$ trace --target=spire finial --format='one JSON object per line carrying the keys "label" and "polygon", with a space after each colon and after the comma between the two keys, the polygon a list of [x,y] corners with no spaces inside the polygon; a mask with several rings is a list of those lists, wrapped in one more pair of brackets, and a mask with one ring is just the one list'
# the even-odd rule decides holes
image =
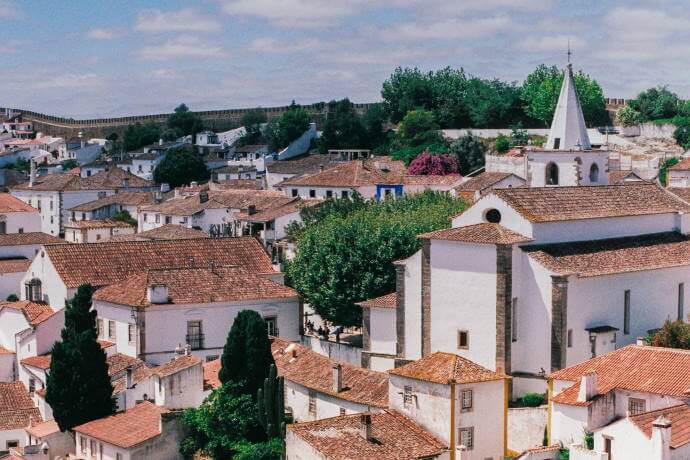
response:
{"label": "spire finial", "polygon": [[568,37],[567,55],[567,61],[569,65],[571,62],[571,57],[572,53],[570,45],[570,40]]}

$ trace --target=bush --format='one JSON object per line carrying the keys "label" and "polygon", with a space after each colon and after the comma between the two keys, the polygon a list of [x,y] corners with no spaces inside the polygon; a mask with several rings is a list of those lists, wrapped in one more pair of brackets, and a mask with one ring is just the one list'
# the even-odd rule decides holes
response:
{"label": "bush", "polygon": [[639,124],[642,120],[642,115],[637,111],[627,105],[618,110],[616,117],[617,123],[625,127],[632,126]]}
{"label": "bush", "polygon": [[450,147],[450,152],[457,157],[461,174],[466,175],[484,166],[485,162],[485,156],[486,148],[480,138],[469,132],[453,142]]}
{"label": "bush", "polygon": [[15,294],[10,294],[7,298],[6,300],[10,302],[15,302],[19,300],[18,296]]}
{"label": "bush", "polygon": [[679,159],[674,157],[667,160],[663,162],[660,168],[658,178],[660,183],[665,186],[667,185],[667,174],[668,168],[676,164],[680,161]]}
{"label": "bush", "polygon": [[673,134],[673,136],[677,143],[685,149],[690,148],[690,124],[682,124],[678,125]]}
{"label": "bush", "polygon": [[416,157],[410,164],[407,172],[412,175],[449,175],[458,173],[458,165],[456,157],[446,154],[434,155],[425,150],[425,152]]}
{"label": "bush", "polygon": [[538,407],[542,405],[546,402],[546,398],[543,394],[533,393],[526,393],[523,397],[519,399],[522,407]]}
{"label": "bush", "polygon": [[495,150],[499,153],[503,153],[507,152],[510,148],[510,143],[509,139],[505,136],[501,134],[499,134],[496,139],[494,145]]}

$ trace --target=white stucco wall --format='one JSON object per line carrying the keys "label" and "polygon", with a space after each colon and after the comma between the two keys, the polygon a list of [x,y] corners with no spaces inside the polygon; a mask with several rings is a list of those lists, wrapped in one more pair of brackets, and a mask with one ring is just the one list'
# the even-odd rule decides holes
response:
{"label": "white stucco wall", "polygon": [[404,297],[405,323],[404,327],[405,331],[405,337],[404,358],[412,360],[421,358],[421,250],[404,260],[399,262],[405,265]]}
{"label": "white stucco wall", "polygon": [[370,308],[371,334],[370,333],[371,347],[371,352],[377,353],[396,354],[396,345],[397,341],[396,326],[396,313],[395,309],[374,308]]}
{"label": "white stucco wall", "polygon": [[[66,287],[46,253],[41,250],[36,255],[33,260],[22,281],[22,286],[33,278],[37,278],[41,280],[42,288],[43,301],[49,304],[55,310],[65,307],[65,300],[73,296],[75,289]],[[26,294],[23,288],[19,294],[22,300],[26,300]]]}
{"label": "white stucco wall", "polygon": [[333,417],[341,415],[341,408],[344,408],[346,414],[350,414],[369,411],[378,411],[379,409],[344,399],[339,398],[316,391],[316,414],[314,415],[309,413],[309,389],[300,384],[285,378],[284,384],[285,386],[285,407],[292,409],[294,422],[300,422],[316,420]]}

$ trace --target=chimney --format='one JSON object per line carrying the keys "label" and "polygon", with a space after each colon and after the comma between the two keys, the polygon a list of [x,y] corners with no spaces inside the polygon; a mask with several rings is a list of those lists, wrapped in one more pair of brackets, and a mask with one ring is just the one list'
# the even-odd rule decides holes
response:
{"label": "chimney", "polygon": [[342,366],[336,362],[332,367],[333,387],[333,391],[338,394],[342,389]]}
{"label": "chimney", "polygon": [[371,441],[372,437],[371,414],[362,414],[360,418],[360,433],[361,437],[367,441]]}
{"label": "chimney", "polygon": [[672,424],[670,419],[663,415],[662,415],[653,421],[652,428],[652,434],[651,438],[652,444],[652,455],[651,460],[670,460],[670,445],[672,429]]}
{"label": "chimney", "polygon": [[168,183],[162,183],[160,186],[160,191],[163,193],[169,192],[170,190],[170,184]]}
{"label": "chimney", "polygon": [[324,165],[322,164],[319,165],[319,170],[322,171],[324,171]]}
{"label": "chimney", "polygon": [[208,201],[209,199],[208,192],[206,191],[201,191],[199,194],[199,199],[200,203],[204,203]]}
{"label": "chimney", "polygon": [[154,304],[164,304],[168,303],[168,289],[167,285],[163,284],[152,284],[147,287],[147,299],[149,303]]}
{"label": "chimney", "polygon": [[33,187],[36,174],[36,165],[34,160],[30,158],[29,163],[30,161],[29,183],[29,187]]}
{"label": "chimney", "polygon": [[637,337],[636,341],[636,345],[639,346],[647,346],[647,343],[646,338],[642,337]]}
{"label": "chimney", "polygon": [[162,146],[164,141],[162,140],[164,139],[160,138],[159,139],[158,145],[161,146]]}
{"label": "chimney", "polygon": [[158,191],[157,191],[155,192],[154,193],[154,201],[155,203],[159,203],[163,201],[163,199],[162,192]]}
{"label": "chimney", "polygon": [[126,368],[126,389],[130,389],[133,388],[133,366],[130,366]]}
{"label": "chimney", "polygon": [[581,378],[580,386],[577,401],[582,402],[590,401],[593,397],[597,395],[597,376],[596,372],[592,371],[584,374]]}
{"label": "chimney", "polygon": [[191,346],[190,344],[186,344],[183,352],[185,357],[186,356],[190,356],[191,354]]}

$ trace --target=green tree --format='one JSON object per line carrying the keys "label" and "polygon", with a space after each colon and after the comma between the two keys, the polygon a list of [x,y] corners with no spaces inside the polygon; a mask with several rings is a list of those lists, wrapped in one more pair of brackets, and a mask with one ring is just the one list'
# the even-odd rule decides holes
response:
{"label": "green tree", "polygon": [[285,434],[284,429],[284,420],[285,414],[284,399],[284,381],[282,376],[278,376],[276,365],[271,363],[269,374],[264,380],[262,388],[259,388],[257,396],[257,409],[258,419],[268,438],[283,438]]}
{"label": "green tree", "polygon": [[163,160],[158,164],[154,170],[154,180],[159,183],[168,183],[172,187],[177,187],[194,181],[201,182],[209,179],[210,173],[204,161],[191,146],[187,145],[181,147],[170,149]]}
{"label": "green tree", "polygon": [[240,146],[258,144],[263,142],[262,126],[267,122],[267,117],[265,111],[261,110],[251,110],[243,114],[240,120],[240,125],[245,128],[246,132],[241,138],[237,140],[237,145]]}
{"label": "green tree", "polygon": [[499,153],[503,153],[507,152],[510,148],[510,141],[505,135],[501,134],[499,134],[495,140],[494,145],[495,150]]}
{"label": "green tree", "polygon": [[457,157],[460,168],[460,173],[466,175],[484,166],[485,160],[486,147],[479,137],[475,136],[470,132],[452,142],[450,146],[450,153]]}
{"label": "green tree", "polygon": [[[521,87],[521,97],[525,104],[525,111],[527,115],[540,122],[543,126],[547,126],[551,123],[558,99],[563,80],[563,72],[555,66],[548,66],[541,64],[526,78]],[[607,116],[603,92],[598,83],[580,71],[574,75],[575,86],[581,105],[584,117],[588,126],[594,126],[606,124]]]}
{"label": "green tree", "polygon": [[64,171],[68,171],[75,168],[79,166],[79,163],[74,159],[70,159],[63,161],[62,166],[62,167]]}
{"label": "green tree", "polygon": [[30,165],[29,161],[25,159],[20,157],[21,158],[18,158],[14,165],[14,167],[17,171],[26,172],[28,173],[30,170]]}
{"label": "green tree", "polygon": [[152,122],[147,122],[143,124],[137,123],[127,126],[123,136],[123,147],[125,151],[132,151],[153,143],[160,139],[161,131],[160,126]]}
{"label": "green tree", "polygon": [[342,100],[329,102],[328,107],[328,112],[319,144],[319,149],[321,153],[327,153],[329,149],[363,148],[367,146],[367,133],[360,117],[356,112],[353,104],[347,98]]}
{"label": "green tree", "polygon": [[652,346],[662,347],[684,349],[690,349],[690,324],[680,320],[674,321],[667,320],[664,324],[663,327],[653,334],[650,341]]}
{"label": "green tree", "polygon": [[672,166],[676,164],[680,161],[677,157],[673,157],[666,160],[661,163],[659,170],[658,179],[661,184],[665,186],[668,185],[667,182],[668,169]]}
{"label": "green tree", "polygon": [[81,285],[74,298],[67,303],[65,311],[65,326],[61,333],[61,340],[53,344],[50,367],[46,388],[46,402],[51,406],[54,417],[61,431],[67,431],[78,425],[113,414],[115,410],[115,402],[112,395],[113,389],[110,379],[105,354],[97,340],[96,321],[96,311],[91,309],[91,301],[93,289],[90,285]]}
{"label": "green tree", "polygon": [[512,127],[511,131],[510,140],[510,147],[519,146],[527,146],[530,140],[528,132],[524,129],[522,129],[521,125],[517,125],[519,126]]}
{"label": "green tree", "polygon": [[168,117],[167,124],[168,128],[173,129],[177,134],[176,138],[188,135],[194,135],[203,130],[203,123],[200,117],[195,113],[190,111],[188,107],[183,103],[176,107],[173,114]]}
{"label": "green tree", "polygon": [[[185,411],[183,419],[189,435],[181,442],[180,451],[185,457],[192,458],[198,451],[215,459],[225,459],[234,458],[240,452],[246,454],[256,449],[260,450],[262,446],[258,445],[255,449],[254,444],[262,443],[266,441],[265,433],[257,419],[257,407],[252,397],[244,392],[242,385],[238,383],[227,383],[212,392],[199,408],[193,408]],[[277,460],[279,457],[263,457]]]}
{"label": "green tree", "polygon": [[464,209],[464,203],[444,194],[425,192],[393,200],[368,204],[362,208],[346,214],[334,213],[305,228],[297,239],[297,255],[287,268],[288,278],[291,284],[322,317],[337,324],[358,325],[361,321],[361,309],[354,303],[391,292],[395,287],[395,272],[393,261],[410,256],[420,248],[418,234],[449,226],[449,217]]}
{"label": "green tree", "polygon": [[112,220],[117,221],[124,222],[129,224],[133,226],[137,226],[137,220],[132,217],[130,213],[126,210],[123,209],[123,210],[116,213],[111,217]]}
{"label": "green tree", "polygon": [[265,135],[267,139],[269,150],[275,152],[279,151],[288,146],[290,143],[298,138],[309,128],[310,120],[309,114],[301,107],[292,102],[289,110],[283,113],[279,119],[268,124]]}
{"label": "green tree", "polygon": [[270,366],[275,364],[271,351],[271,346],[268,336],[265,322],[259,314],[252,310],[242,310],[235,318],[227,337],[221,358],[221,368],[219,374],[219,380],[224,384],[230,382],[237,384],[243,392],[249,394],[252,398],[256,398],[258,391],[263,385],[270,372]]}
{"label": "green tree", "polygon": [[11,294],[5,299],[9,302],[15,302],[19,300],[19,297],[15,294]]}
{"label": "green tree", "polygon": [[378,154],[383,153],[389,141],[387,133],[384,130],[387,120],[382,104],[375,104],[368,109],[362,117],[361,121],[365,132],[365,147],[371,149],[374,154]]}
{"label": "green tree", "polygon": [[651,88],[641,92],[635,99],[628,101],[628,105],[634,110],[640,113],[643,121],[670,118],[674,117],[678,113],[679,107],[679,100],[677,95],[663,86],[660,86],[655,88]]}
{"label": "green tree", "polygon": [[487,80],[476,78],[472,78],[467,81],[464,103],[470,119],[472,128],[501,128],[511,124],[522,117],[520,90],[514,83],[507,83],[496,79],[492,80]]}
{"label": "green tree", "polygon": [[621,125],[625,127],[633,126],[641,123],[642,119],[642,115],[637,111],[632,108],[628,105],[626,105],[617,111],[616,117],[616,121]]}
{"label": "green tree", "polygon": [[690,148],[690,120],[684,118],[678,125],[674,131],[673,136],[677,143],[685,149]]}

